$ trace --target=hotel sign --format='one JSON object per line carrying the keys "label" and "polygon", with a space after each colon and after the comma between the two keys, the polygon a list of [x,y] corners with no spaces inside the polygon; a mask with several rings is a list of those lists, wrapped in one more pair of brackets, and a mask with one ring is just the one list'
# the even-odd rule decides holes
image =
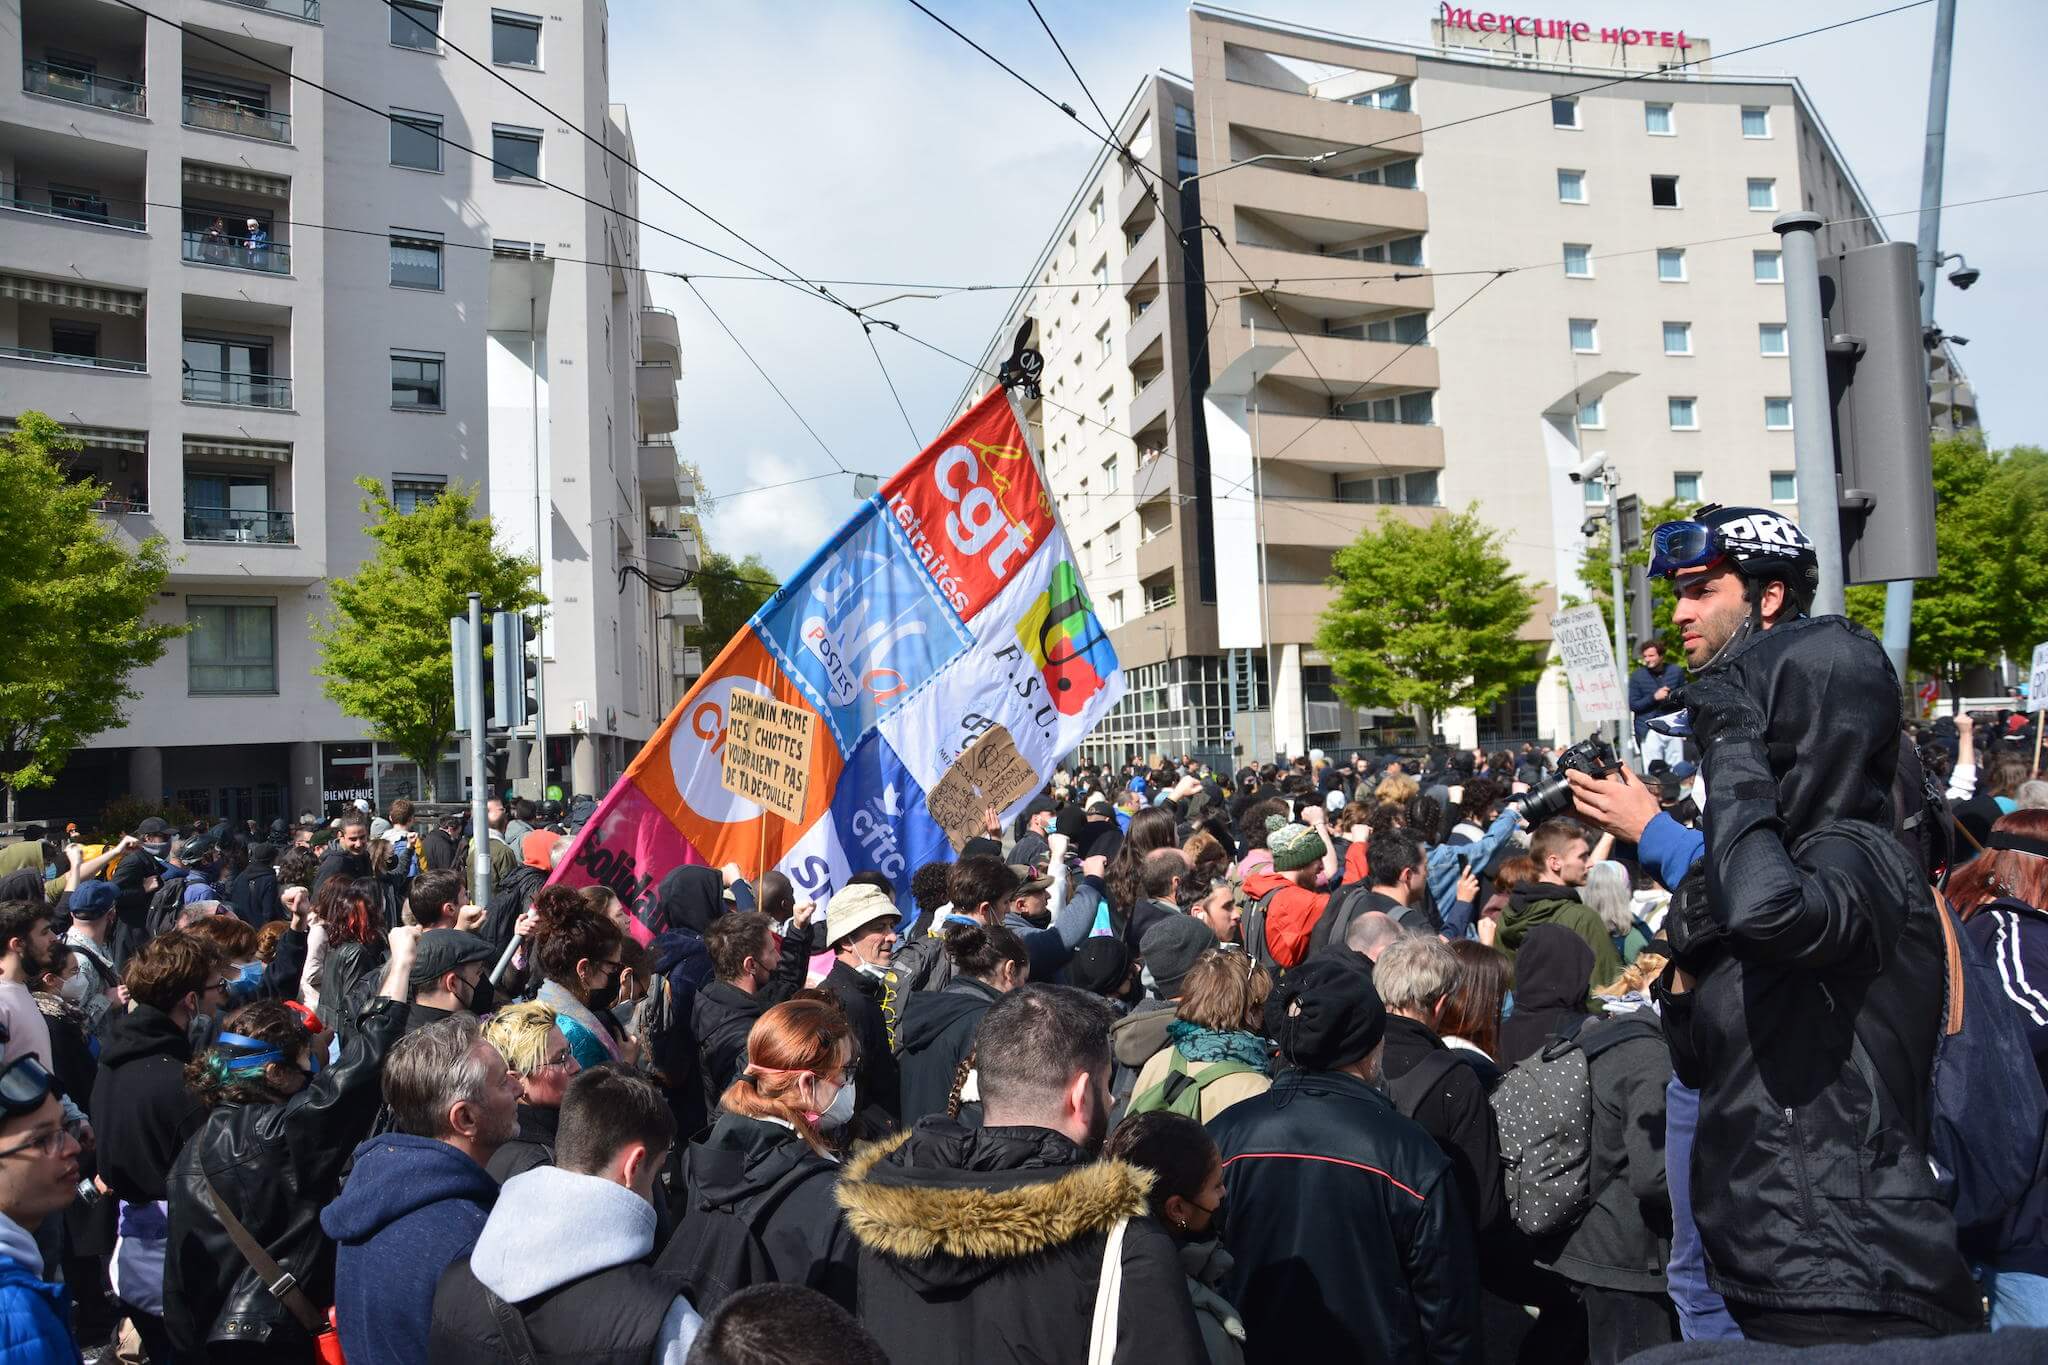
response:
{"label": "hotel sign", "polygon": [[1624,46],[1657,46],[1686,50],[1692,44],[1685,32],[1602,26],[1596,29],[1588,22],[1571,19],[1511,14],[1440,3],[1440,20],[1446,30],[1459,29],[1472,32],[1587,42],[1596,39],[1603,43]]}

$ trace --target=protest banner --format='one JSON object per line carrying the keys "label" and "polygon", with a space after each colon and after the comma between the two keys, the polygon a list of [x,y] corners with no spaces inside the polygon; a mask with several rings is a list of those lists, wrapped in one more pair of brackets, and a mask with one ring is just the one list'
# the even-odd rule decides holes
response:
{"label": "protest banner", "polygon": [[[2048,641],[2035,646],[2031,662],[2026,710],[2037,713],[2048,710]],[[2030,773],[2037,776],[2041,770],[2042,740],[2044,731],[2048,731],[2048,720],[2038,720],[2035,725],[2035,741]]]}
{"label": "protest banner", "polygon": [[[908,911],[910,874],[928,861],[952,859],[992,804],[1007,822],[1123,694],[1123,675],[1055,515],[1039,464],[1006,393],[997,389],[981,400],[869,498],[724,648],[605,796],[551,876],[555,885],[607,885],[633,912],[646,937],[666,929],[658,888],[671,869],[690,864],[776,867],[790,877],[798,897],[823,905],[854,871],[875,870],[890,878]],[[791,713],[803,715],[810,743],[799,752]]]}
{"label": "protest banner", "polygon": [[1595,723],[1628,720],[1629,712],[1604,615],[1598,606],[1586,605],[1556,613],[1549,621],[1581,720]]}

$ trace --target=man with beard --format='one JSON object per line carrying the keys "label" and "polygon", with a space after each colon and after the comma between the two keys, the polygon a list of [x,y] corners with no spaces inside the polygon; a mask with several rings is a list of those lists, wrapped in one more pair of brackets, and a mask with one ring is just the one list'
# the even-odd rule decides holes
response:
{"label": "man with beard", "polygon": [[324,883],[334,876],[341,876],[352,880],[369,876],[370,871],[368,819],[362,812],[352,811],[343,817],[335,838],[320,862],[313,887],[316,896]]}
{"label": "man with beard", "polygon": [[47,1067],[52,1065],[48,1026],[32,994],[33,984],[50,966],[51,951],[58,940],[50,927],[48,906],[33,901],[0,902],[0,1026],[6,1029],[5,1049],[0,1061],[11,1062],[24,1055],[33,1055]]}
{"label": "man with beard", "polygon": [[973,1129],[943,1115],[926,1116],[913,1130],[859,1150],[844,1169],[837,1195],[859,1249],[859,1316],[893,1360],[967,1361],[993,1358],[1074,1361],[1090,1358],[1091,1317],[1111,1236],[1120,1238],[1121,1289],[1107,1357],[1121,1365],[1206,1358],[1176,1246],[1146,1210],[1150,1177],[1122,1161],[1097,1161],[1111,1114],[1109,1029],[1114,1014],[1103,1001],[1067,987],[1030,985],[1001,996],[976,1028],[973,1047],[984,1123]]}

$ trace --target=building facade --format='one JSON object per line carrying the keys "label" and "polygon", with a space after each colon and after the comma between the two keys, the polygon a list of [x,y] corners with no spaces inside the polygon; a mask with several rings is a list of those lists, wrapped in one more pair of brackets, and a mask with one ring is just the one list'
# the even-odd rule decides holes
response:
{"label": "building facade", "polygon": [[[320,695],[308,622],[330,609],[324,581],[352,572],[367,550],[358,479],[373,479],[406,507],[459,483],[477,488],[507,548],[540,558],[549,606],[542,641],[549,783],[600,791],[656,726],[677,693],[675,632],[695,597],[657,591],[696,565],[695,542],[670,528],[692,496],[672,446],[681,345],[674,316],[653,308],[639,272],[632,134],[624,108],[608,103],[606,7],[579,0],[538,13],[410,0],[393,7],[300,0],[160,0],[161,22],[105,0],[0,0],[0,61],[20,66],[21,86],[0,90],[0,420],[40,409],[84,441],[73,472],[106,486],[103,514],[124,536],[165,538],[175,564],[157,613],[192,629],[136,677],[126,727],[100,735],[32,805],[87,816],[113,794],[174,799],[201,816],[263,819],[325,809],[344,799],[420,794],[424,777]],[[443,800],[463,794],[454,746],[432,782]]]}
{"label": "building facade", "polygon": [[[1418,49],[1194,7],[1189,78],[1159,73],[1145,79],[1117,124],[1129,160],[1104,149],[997,333],[991,363],[1026,316],[1037,319],[1046,397],[1033,409],[1049,474],[1096,605],[1127,670],[1128,695],[1090,741],[1089,757],[1184,751],[1217,760],[1368,745],[1412,726],[1342,704],[1315,640],[1333,554],[1367,528],[1474,506],[1539,598],[1523,637],[1547,650],[1547,618],[1578,584],[1585,526],[1615,495],[1797,507],[1777,214],[1802,207],[1824,216],[1823,253],[1883,240],[1853,177],[1796,79],[1718,73],[1705,40],[1681,34],[1514,36],[1434,22],[1434,46]],[[1458,744],[1564,737],[1579,730],[1557,671],[1485,716],[1452,712],[1443,729]],[[1572,482],[1568,471],[1596,451],[1607,454],[1620,486]],[[1963,422],[1974,421],[1974,398],[1959,376],[1938,390]]]}

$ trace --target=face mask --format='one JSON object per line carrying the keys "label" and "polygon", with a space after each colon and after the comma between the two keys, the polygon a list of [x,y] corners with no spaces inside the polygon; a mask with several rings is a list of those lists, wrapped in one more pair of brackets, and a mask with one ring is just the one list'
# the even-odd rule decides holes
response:
{"label": "face mask", "polygon": [[1218,1203],[1213,1209],[1208,1211],[1210,1215],[1208,1225],[1200,1232],[1186,1234],[1185,1241],[1222,1241],[1226,1235],[1227,1217],[1229,1202],[1227,1198]]}
{"label": "face mask", "polygon": [[74,1004],[83,1006],[91,995],[91,981],[81,972],[64,981],[60,987],[59,993],[62,998]]}
{"label": "face mask", "polygon": [[[484,976],[473,985],[465,986],[467,997],[463,1005],[469,1012],[479,1017],[486,1015],[495,1007],[495,985],[489,976]],[[596,997],[593,993],[592,1008],[602,1008],[596,1004]],[[616,994],[616,984],[612,989]]]}
{"label": "face mask", "polygon": [[609,1009],[617,1000],[620,989],[620,974],[609,974],[605,984],[592,990],[586,1002],[587,1007],[594,1012],[601,1012]]}
{"label": "face mask", "polygon": [[845,1126],[852,1118],[855,1107],[855,1082],[850,1080],[840,1087],[834,1099],[824,1112],[806,1114],[814,1125],[824,1130],[836,1130]]}
{"label": "face mask", "polygon": [[265,967],[260,961],[243,965],[227,989],[230,1001],[242,1002],[253,998],[262,985],[265,975]]}

